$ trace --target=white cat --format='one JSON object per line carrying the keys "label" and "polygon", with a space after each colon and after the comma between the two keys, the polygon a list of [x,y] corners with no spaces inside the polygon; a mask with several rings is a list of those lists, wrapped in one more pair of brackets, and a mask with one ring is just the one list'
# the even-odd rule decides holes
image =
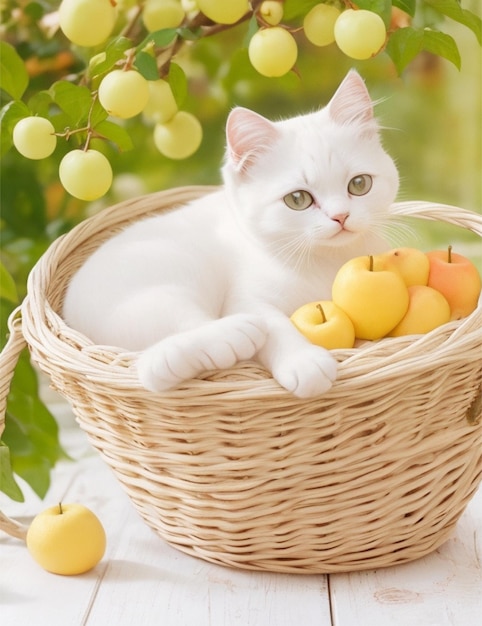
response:
{"label": "white cat", "polygon": [[234,108],[227,121],[227,155],[223,170],[224,188],[180,208],[138,221],[100,247],[73,278],[67,290],[63,313],[67,323],[96,342],[141,352],[136,366],[141,384],[152,391],[165,391],[208,370],[231,367],[239,361],[254,358],[270,371],[281,386],[299,397],[311,397],[328,391],[336,377],[337,364],[329,352],[308,342],[288,320],[296,308],[315,299],[331,299],[331,284],[338,268],[350,258],[388,248],[382,236],[388,220],[388,209],[398,190],[398,175],[394,163],[381,146],[371,100],[360,75],[350,71],[327,106],[317,112],[273,123],[248,109]]}

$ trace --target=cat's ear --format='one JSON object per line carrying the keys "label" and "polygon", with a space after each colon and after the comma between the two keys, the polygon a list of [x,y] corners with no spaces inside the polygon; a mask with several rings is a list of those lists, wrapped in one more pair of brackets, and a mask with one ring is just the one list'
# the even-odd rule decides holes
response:
{"label": "cat's ear", "polygon": [[373,104],[368,91],[362,78],[355,70],[351,70],[347,75],[338,88],[328,105],[329,114],[333,121],[340,125],[357,124],[371,130],[376,131],[378,127],[374,117]]}
{"label": "cat's ear", "polygon": [[278,131],[274,124],[262,116],[246,108],[238,107],[231,111],[228,117],[226,127],[227,151],[227,158],[238,172],[245,172],[255,162],[259,155],[269,149],[277,139]]}

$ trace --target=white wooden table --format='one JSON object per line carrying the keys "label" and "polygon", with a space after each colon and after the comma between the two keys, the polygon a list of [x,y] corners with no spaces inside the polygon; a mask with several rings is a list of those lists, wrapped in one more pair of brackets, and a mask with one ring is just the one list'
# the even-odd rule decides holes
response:
{"label": "white wooden table", "polygon": [[167,545],[141,520],[109,469],[88,443],[85,436],[76,425],[66,404],[52,407],[60,419],[62,443],[77,462],[60,462],[53,474],[51,490],[43,503],[26,488],[26,503],[16,505],[0,494],[0,510],[26,523],[39,511],[58,502],[79,501],[93,509],[106,529],[108,544],[105,557],[91,572],[75,577],[56,576],[43,570],[32,560],[23,543],[0,532],[0,626],[255,626],[478,626],[482,624],[482,487],[471,501],[450,539],[434,553],[416,562],[390,568],[351,574],[321,575],[291,575],[238,571],[211,564],[183,554]]}

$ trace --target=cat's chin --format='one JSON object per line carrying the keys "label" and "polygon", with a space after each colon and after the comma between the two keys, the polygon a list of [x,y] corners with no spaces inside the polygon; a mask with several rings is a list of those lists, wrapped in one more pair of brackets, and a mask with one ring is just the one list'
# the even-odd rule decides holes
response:
{"label": "cat's chin", "polygon": [[348,253],[350,257],[358,256],[362,254],[371,253],[375,254],[386,250],[389,246],[385,240],[371,233],[364,231],[351,231],[343,229],[329,237],[325,238],[312,247],[313,254],[325,259],[327,254],[336,255],[338,252],[344,256]]}
{"label": "cat's chin", "polygon": [[332,234],[327,236],[323,241],[323,246],[337,247],[339,246],[350,245],[362,237],[363,237],[363,234],[359,232],[347,229],[347,228],[342,227]]}
{"label": "cat's chin", "polygon": [[344,229],[329,237],[326,238],[317,245],[313,250],[314,254],[321,257],[326,257],[327,253],[335,255],[338,252],[344,256],[348,253],[350,258],[365,254],[377,254],[388,250],[390,246],[388,240],[372,231],[353,231]]}

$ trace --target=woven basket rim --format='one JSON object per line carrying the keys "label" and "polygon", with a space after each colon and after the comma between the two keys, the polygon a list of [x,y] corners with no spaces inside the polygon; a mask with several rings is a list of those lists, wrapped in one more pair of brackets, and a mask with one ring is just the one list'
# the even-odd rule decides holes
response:
{"label": "woven basket rim", "polygon": [[[50,305],[47,294],[50,281],[55,277],[57,269],[68,258],[72,258],[93,236],[101,233],[107,237],[120,226],[137,218],[135,206],[148,204],[141,212],[141,216],[169,207],[176,206],[210,192],[218,190],[218,186],[192,186],[164,190],[118,203],[85,220],[54,242],[30,273],[28,281],[28,294],[22,306],[23,332],[27,340],[37,341],[28,328],[35,326],[42,336],[49,335],[48,343],[52,354],[60,353],[74,370],[101,381],[107,378],[113,386],[140,388],[133,365],[139,354],[111,346],[96,345],[83,335],[68,327]],[[438,358],[443,359],[445,350],[450,354],[453,349],[466,350],[482,326],[482,303],[471,315],[462,320],[451,322],[424,335],[387,338],[373,342],[367,342],[355,348],[334,350],[333,354],[339,362],[339,372],[336,385],[347,390],[356,385],[365,377],[370,385],[392,372],[395,376],[400,366],[422,371],[437,349]],[[482,237],[482,215],[453,206],[423,201],[409,201],[392,204],[391,212],[395,215],[442,221],[467,228]],[[287,393],[256,364],[246,361],[227,371],[211,373],[189,382],[196,385],[205,379],[216,380],[228,388],[234,386],[239,390],[253,387],[252,371],[256,371],[256,382],[262,393]],[[176,395],[182,392],[184,385],[167,393]],[[374,358],[377,363],[376,371],[372,370]],[[237,385],[236,372],[242,374]]]}

